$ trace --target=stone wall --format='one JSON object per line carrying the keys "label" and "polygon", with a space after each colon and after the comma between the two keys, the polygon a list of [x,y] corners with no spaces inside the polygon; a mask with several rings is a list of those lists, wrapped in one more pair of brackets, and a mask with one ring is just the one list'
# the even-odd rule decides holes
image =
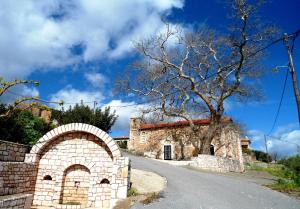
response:
{"label": "stone wall", "polygon": [[198,157],[196,157],[192,158],[192,163],[189,165],[200,169],[209,170],[219,172],[243,172],[244,170],[244,168],[243,163],[242,163],[239,161],[225,158],[216,156],[206,155],[198,155]]}
{"label": "stone wall", "polygon": [[33,195],[31,194],[17,194],[19,195],[15,195],[5,196],[5,198],[1,198],[0,196],[0,209],[30,209],[31,207],[32,199]]}
{"label": "stone wall", "polygon": [[246,163],[250,164],[256,161],[256,157],[254,153],[246,154],[248,153],[243,153],[243,162]]}
{"label": "stone wall", "polygon": [[25,154],[29,152],[30,148],[30,146],[16,143],[5,141],[0,140],[0,161],[13,162],[23,162],[25,157]]}
{"label": "stone wall", "polygon": [[33,164],[32,163],[12,162],[0,162],[0,196],[7,195],[23,193],[33,193],[37,171],[37,167]]}

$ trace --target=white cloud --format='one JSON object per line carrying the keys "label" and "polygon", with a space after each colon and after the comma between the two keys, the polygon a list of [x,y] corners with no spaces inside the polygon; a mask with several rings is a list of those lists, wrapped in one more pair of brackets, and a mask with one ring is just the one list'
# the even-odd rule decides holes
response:
{"label": "white cloud", "polygon": [[77,1],[73,0],[68,1],[48,0],[39,1],[31,0],[20,0],[17,4],[13,1],[5,0],[0,2],[0,74],[9,79],[13,77],[26,77],[32,72],[37,69],[43,70],[51,68],[60,68],[69,65],[73,65],[82,61],[86,62],[98,60],[105,57],[118,57],[122,56],[131,50],[131,41],[140,38],[151,36],[162,28],[163,24],[161,20],[161,16],[168,14],[172,8],[183,8],[183,0],[132,0],[128,1],[110,0],[81,0]]}
{"label": "white cloud", "polygon": [[[267,136],[266,141],[267,139],[267,145],[269,153],[278,153],[278,155],[282,157],[287,156],[295,155],[298,151],[299,153],[300,139],[300,130],[296,128],[296,124],[288,124],[290,125],[282,126],[277,128],[272,136]],[[249,132],[248,130],[249,137],[252,142],[252,148],[260,150],[265,151],[264,133],[262,131],[256,130],[250,130]]]}
{"label": "white cloud", "polygon": [[18,85],[11,88],[0,97],[0,102],[4,103],[5,104],[9,104],[13,103],[16,99],[24,97],[34,97],[39,96],[39,92],[37,88],[36,87],[32,87],[24,85]]}
{"label": "white cloud", "polygon": [[123,102],[120,100],[113,100],[108,103],[102,106],[104,107],[109,106],[111,107],[111,111],[116,111],[116,115],[118,115],[118,118],[116,122],[112,128],[112,132],[118,132],[129,133],[130,118],[140,116],[140,110],[146,106],[147,105],[139,105],[134,102]]}
{"label": "white cloud", "polygon": [[[58,102],[62,100],[65,102],[64,107],[67,108],[76,104],[76,103],[80,104],[82,100],[84,103],[84,105],[89,105],[87,106],[93,107],[93,102],[95,101],[99,103],[100,102],[104,99],[104,97],[101,92],[97,91],[83,91],[72,88],[72,86],[68,86],[52,95],[50,100],[53,101]],[[54,106],[58,107],[57,105]]]}
{"label": "white cloud", "polygon": [[108,82],[108,80],[105,76],[100,73],[96,73],[90,72],[92,73],[85,73],[84,75],[87,80],[88,81],[89,81],[92,86],[96,88],[102,88],[104,84]]}

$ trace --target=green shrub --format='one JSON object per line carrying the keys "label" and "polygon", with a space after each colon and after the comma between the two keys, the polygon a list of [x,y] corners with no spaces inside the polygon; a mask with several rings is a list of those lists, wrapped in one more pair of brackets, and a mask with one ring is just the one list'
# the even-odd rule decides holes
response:
{"label": "green shrub", "polygon": [[246,148],[242,148],[242,153],[244,153],[250,155],[251,155],[252,151],[250,149]]}
{"label": "green shrub", "polygon": [[298,175],[300,175],[300,155],[298,155],[284,159],[280,160],[278,163],[282,164],[287,167],[287,168],[291,170]]}
{"label": "green shrub", "polygon": [[268,163],[272,161],[272,157],[266,153],[261,151],[255,150],[251,151],[255,154],[257,160],[260,161]]}
{"label": "green shrub", "polygon": [[137,196],[138,195],[138,191],[134,188],[132,187],[128,190],[127,195],[128,197],[133,196]]}
{"label": "green shrub", "polygon": [[[7,117],[1,118],[0,123],[0,131],[1,139],[4,140],[19,143],[32,145],[36,143],[39,138],[52,129],[51,125],[47,123],[42,119],[38,117],[33,116],[31,112],[27,110],[17,110]],[[7,109],[4,105],[0,105],[0,113],[4,113]]]}

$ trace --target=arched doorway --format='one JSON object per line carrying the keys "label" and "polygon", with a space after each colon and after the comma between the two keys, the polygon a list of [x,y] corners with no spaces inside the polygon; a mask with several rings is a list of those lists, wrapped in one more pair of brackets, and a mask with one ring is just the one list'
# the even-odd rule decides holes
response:
{"label": "arched doorway", "polygon": [[88,202],[88,196],[90,185],[90,172],[88,168],[82,165],[77,164],[71,166],[64,171],[60,199],[60,204],[81,205],[85,206]]}

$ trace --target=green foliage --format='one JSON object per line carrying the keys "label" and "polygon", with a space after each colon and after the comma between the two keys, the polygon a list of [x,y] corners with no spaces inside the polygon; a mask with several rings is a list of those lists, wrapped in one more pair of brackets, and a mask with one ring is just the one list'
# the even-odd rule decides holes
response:
{"label": "green foliage", "polygon": [[242,152],[246,154],[251,155],[252,151],[250,149],[246,148],[242,148]]}
{"label": "green foliage", "polygon": [[133,196],[137,196],[138,194],[138,192],[136,188],[131,187],[128,191],[127,194],[128,197]]}
{"label": "green foliage", "polygon": [[[14,112],[10,115],[6,117],[1,118],[0,123],[0,131],[1,139],[3,140],[20,143],[24,144],[28,144],[32,145],[36,143],[38,139],[46,133],[51,130],[52,127],[40,118],[33,116],[31,112],[26,110],[19,110]],[[0,107],[0,113],[6,112],[8,108],[1,104]]]}
{"label": "green foliage", "polygon": [[280,160],[278,163],[285,165],[285,166],[294,172],[298,175],[300,175],[300,155],[296,155],[296,156],[291,157]]}
{"label": "green foliage", "polygon": [[128,148],[127,143],[127,141],[117,141],[118,144],[121,149],[127,149]]}
{"label": "green foliage", "polygon": [[265,162],[267,163],[272,161],[272,157],[266,153],[261,151],[255,150],[251,151],[255,154],[257,160],[260,161]]}
{"label": "green foliage", "polygon": [[297,156],[291,157],[280,161],[281,164],[268,164],[262,165],[262,163],[258,163],[252,164],[248,166],[248,169],[267,172],[274,176],[279,177],[276,183],[268,186],[273,189],[283,192],[291,193],[296,195],[296,196],[300,197],[300,174],[296,172],[298,172],[299,159],[299,155]]}
{"label": "green foliage", "polygon": [[109,132],[114,123],[116,122],[117,118],[115,112],[111,113],[110,108],[111,107],[106,107],[103,111],[99,108],[96,108],[94,112],[89,106],[80,105],[76,104],[73,108],[71,106],[67,111],[63,112],[58,110],[53,110],[52,117],[52,119],[55,119],[61,125],[71,123],[85,123],[93,125],[97,127],[106,132]]}

